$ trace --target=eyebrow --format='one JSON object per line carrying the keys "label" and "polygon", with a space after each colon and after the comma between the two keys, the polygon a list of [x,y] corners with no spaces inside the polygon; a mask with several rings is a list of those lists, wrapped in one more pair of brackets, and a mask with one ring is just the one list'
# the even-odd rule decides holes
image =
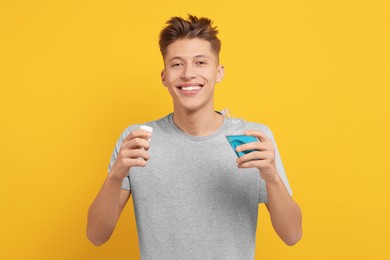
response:
{"label": "eyebrow", "polygon": [[[173,60],[178,59],[183,60],[183,57],[177,56],[173,57],[168,61],[171,62]],[[208,56],[204,55],[197,55],[192,58],[210,58]]]}

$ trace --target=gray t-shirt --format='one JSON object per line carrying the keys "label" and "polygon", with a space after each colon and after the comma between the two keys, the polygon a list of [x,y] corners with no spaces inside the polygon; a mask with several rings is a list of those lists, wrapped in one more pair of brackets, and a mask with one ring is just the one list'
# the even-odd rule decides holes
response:
{"label": "gray t-shirt", "polygon": [[[162,260],[167,259],[171,260],[212,259],[237,260],[254,259],[255,247],[255,237],[258,213],[258,203],[267,202],[267,194],[265,182],[261,179],[258,168],[238,169],[236,162],[237,156],[226,139],[226,135],[241,134],[248,129],[259,130],[272,140],[275,146],[275,157],[277,170],[288,190],[291,193],[279,153],[270,130],[264,125],[233,118],[226,118],[218,131],[208,136],[191,136],[177,128],[172,119],[172,113],[162,119],[144,124],[153,127],[153,134],[149,151],[150,157],[146,167],[133,167],[123,182],[122,188],[132,191],[137,226],[141,258],[145,260],[157,259]],[[131,131],[138,129],[141,125],[134,125],[125,129],[118,141],[114,150],[109,167],[109,171],[116,158],[123,140]]]}

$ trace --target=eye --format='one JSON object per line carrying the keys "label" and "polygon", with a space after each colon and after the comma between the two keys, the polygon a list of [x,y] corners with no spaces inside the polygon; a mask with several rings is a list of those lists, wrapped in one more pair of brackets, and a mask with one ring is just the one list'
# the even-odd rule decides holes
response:
{"label": "eye", "polygon": [[201,60],[202,61],[197,61],[196,64],[200,66],[207,65],[207,61]]}
{"label": "eye", "polygon": [[170,66],[174,68],[180,67],[184,64],[181,63],[175,63]]}

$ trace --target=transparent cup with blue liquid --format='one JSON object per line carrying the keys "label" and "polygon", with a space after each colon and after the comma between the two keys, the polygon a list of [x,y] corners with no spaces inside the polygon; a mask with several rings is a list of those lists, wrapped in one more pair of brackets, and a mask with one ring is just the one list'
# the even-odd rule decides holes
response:
{"label": "transparent cup with blue liquid", "polygon": [[[226,134],[226,137],[231,147],[238,157],[240,157],[251,152],[255,151],[257,150],[247,150],[238,152],[236,149],[239,146],[248,143],[255,142],[259,142],[259,139],[254,136],[245,135],[242,133],[232,131],[232,133],[230,133]],[[223,116],[227,118],[231,118],[231,116],[230,111],[226,108],[221,111],[221,112]],[[246,124],[245,120],[241,119],[236,121],[238,122],[244,123],[244,129],[246,129]],[[234,120],[233,123],[234,125]]]}

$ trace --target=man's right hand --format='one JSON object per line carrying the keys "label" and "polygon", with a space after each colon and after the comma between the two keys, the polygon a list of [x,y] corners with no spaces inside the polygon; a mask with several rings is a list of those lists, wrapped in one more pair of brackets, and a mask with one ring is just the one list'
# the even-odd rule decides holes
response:
{"label": "man's right hand", "polygon": [[117,157],[113,165],[109,174],[113,177],[120,179],[124,179],[128,175],[130,168],[134,166],[141,167],[145,167],[149,158],[149,152],[148,152],[150,144],[149,141],[152,135],[151,133],[145,130],[141,129],[137,129],[130,133],[123,141]]}
{"label": "man's right hand", "polygon": [[120,215],[130,196],[131,192],[126,190],[121,190],[122,181],[128,174],[131,167],[135,166],[139,167],[143,167],[146,165],[149,158],[149,140],[151,137],[151,133],[142,129],[137,129],[129,134],[123,141],[117,157],[111,170],[97,196],[90,207],[88,213],[87,236],[92,243],[96,245],[101,245],[109,239],[115,227]]}

